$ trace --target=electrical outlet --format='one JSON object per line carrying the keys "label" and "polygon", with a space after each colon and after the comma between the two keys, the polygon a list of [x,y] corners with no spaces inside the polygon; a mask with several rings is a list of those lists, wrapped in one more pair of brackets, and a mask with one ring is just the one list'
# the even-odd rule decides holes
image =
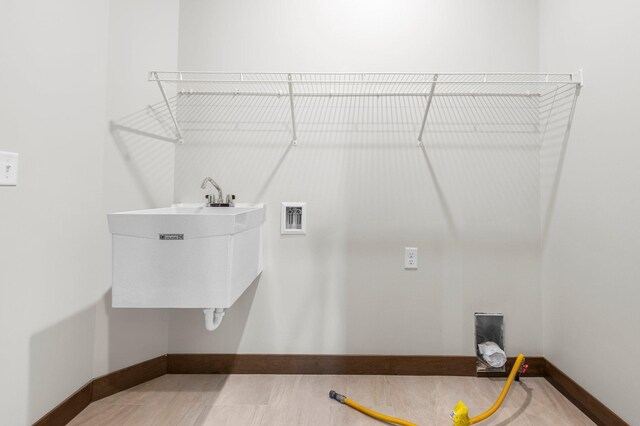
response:
{"label": "electrical outlet", "polygon": [[418,269],[418,248],[412,247],[405,247],[404,266],[405,269]]}
{"label": "electrical outlet", "polygon": [[0,186],[13,186],[17,185],[18,159],[18,154],[9,152],[0,152]]}

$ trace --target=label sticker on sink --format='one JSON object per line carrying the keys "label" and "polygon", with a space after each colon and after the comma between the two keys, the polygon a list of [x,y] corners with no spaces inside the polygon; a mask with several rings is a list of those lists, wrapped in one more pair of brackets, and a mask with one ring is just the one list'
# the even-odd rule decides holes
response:
{"label": "label sticker on sink", "polygon": [[162,240],[184,240],[184,234],[159,234],[159,239]]}

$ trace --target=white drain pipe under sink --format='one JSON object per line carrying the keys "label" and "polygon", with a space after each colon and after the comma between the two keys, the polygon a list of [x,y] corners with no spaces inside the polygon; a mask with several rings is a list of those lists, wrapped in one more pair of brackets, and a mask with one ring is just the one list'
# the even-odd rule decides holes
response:
{"label": "white drain pipe under sink", "polygon": [[205,326],[208,331],[212,331],[216,330],[221,323],[224,316],[225,312],[224,308],[205,308],[203,310],[205,317]]}

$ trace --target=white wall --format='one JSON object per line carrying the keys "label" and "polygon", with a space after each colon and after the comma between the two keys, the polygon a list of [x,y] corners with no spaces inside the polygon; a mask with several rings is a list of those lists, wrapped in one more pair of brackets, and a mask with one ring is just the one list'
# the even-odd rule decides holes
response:
{"label": "white wall", "polygon": [[[31,424],[95,376],[167,352],[167,313],[110,310],[109,239],[105,211],[150,205],[133,182],[107,131],[107,118],[129,113],[158,98],[136,88],[146,87],[146,71],[153,66],[177,66],[177,1],[64,1],[3,2],[0,17],[0,89],[3,101],[0,106],[0,127],[4,130],[0,150],[20,152],[19,186],[0,188],[0,306],[1,360],[4,386],[0,399],[0,422],[4,425]],[[172,176],[170,160],[167,170],[169,184],[158,185],[165,197],[157,200],[164,205],[171,199]]]}
{"label": "white wall", "polygon": [[[632,226],[640,208],[633,186],[639,177],[632,100],[640,90],[630,77],[639,64],[634,54],[640,35],[633,27],[638,6],[618,0],[604,9],[574,0],[540,1],[540,23],[537,1],[478,1],[277,2],[183,0],[180,4],[179,61],[177,57],[178,0],[92,1],[6,2],[0,16],[0,56],[6,59],[0,72],[0,118],[4,135],[0,149],[21,153],[19,187],[0,189],[0,236],[11,244],[0,244],[0,364],[10,366],[3,378],[16,389],[0,398],[0,419],[3,424],[29,424],[95,376],[168,352],[472,354],[473,311],[502,311],[506,314],[508,351],[545,356],[630,422],[633,395],[640,394],[637,373],[620,361],[640,352],[633,325],[640,323],[634,301],[638,299],[638,227]],[[380,135],[301,131],[300,146],[289,149],[286,132],[210,132],[198,143],[178,148],[173,172],[173,146],[123,135],[116,144],[105,121],[127,115],[159,99],[155,87],[143,80],[149,69],[272,71],[531,71],[539,68],[543,71],[586,69],[588,85],[582,94],[541,263],[540,178],[536,151],[481,143],[472,150],[465,141],[451,148],[430,146],[426,155],[414,146],[414,134]],[[199,311],[114,310],[110,308],[109,242],[104,212],[202,200],[199,182],[211,174],[243,201],[264,201],[269,205],[265,251],[265,272],[229,312],[216,333],[205,332]],[[279,236],[279,210],[281,201],[309,202],[308,236],[288,238]],[[415,245],[420,248],[420,270],[402,270],[402,248]],[[605,356],[617,362],[600,364]]]}
{"label": "white wall", "polygon": [[640,8],[635,1],[609,1],[604,8],[599,3],[574,0],[540,0],[540,65],[542,70],[584,68],[586,85],[580,96],[556,201],[543,253],[542,279],[544,299],[544,356],[631,424],[637,416],[634,408],[640,391],[640,374],[632,363],[640,354],[638,335],[640,288],[640,241],[638,183],[640,179],[638,163],[640,131],[637,125],[637,100],[640,95],[640,84],[634,77],[640,66],[637,49],[640,44],[640,30],[637,25]]}
{"label": "white wall", "polygon": [[405,0],[399,1],[383,0],[327,1],[317,0],[300,2],[281,0],[266,2],[252,0],[228,1],[182,0],[180,12],[180,66],[182,70],[265,72],[326,71],[343,72],[360,71],[530,71],[537,68],[537,2],[532,0],[492,0],[480,2],[469,0]]}
{"label": "white wall", "polygon": [[2,338],[0,357],[5,385],[0,400],[0,423],[10,425],[29,424],[90,380],[93,374],[94,304],[98,297],[97,282],[104,281],[108,271],[104,257],[108,254],[101,195],[103,138],[105,126],[106,70],[108,1],[66,1],[57,2],[40,1],[20,2],[3,2],[0,30],[0,55],[3,59],[0,83],[3,100],[0,106],[0,118],[3,131],[1,149],[20,153],[19,186],[0,188],[0,221],[2,240],[9,243],[0,245],[0,323]]}
{"label": "white wall", "polygon": [[[179,0],[110,0],[107,86],[107,118],[116,121],[136,113],[159,100],[158,86],[147,81],[147,71],[154,69],[173,69],[177,68]],[[142,138],[123,132],[107,132],[104,139],[104,179],[102,187],[105,213],[170,205],[173,197],[173,167],[174,149],[172,144],[147,138]],[[99,282],[100,301],[97,306],[94,377],[167,353],[168,345],[168,312],[161,310],[111,309],[111,283],[110,269],[108,275]],[[110,251],[105,256],[110,265]]]}
{"label": "white wall", "polygon": [[[311,132],[309,127],[300,129],[300,146],[289,149],[289,132],[283,130],[240,132],[229,131],[190,132],[193,143],[176,148],[176,201],[202,201],[201,180],[209,174],[242,201],[262,201],[268,203],[264,275],[230,310],[215,334],[204,331],[202,313],[195,310],[171,312],[169,352],[429,354],[473,354],[473,312],[498,310],[506,314],[506,336],[509,353],[542,354],[541,298],[539,283],[540,258],[538,150],[513,148],[496,140],[451,140],[449,145],[430,142],[426,155],[415,145],[417,132]],[[537,71],[537,1],[378,1],[374,2],[208,1],[182,0],[180,14],[179,66],[181,70],[254,71]],[[278,232],[281,201],[307,201],[309,209],[308,236],[283,238]],[[239,118],[258,123],[264,115],[282,112],[279,104],[270,109],[237,108]],[[402,260],[405,245],[420,248],[420,270],[404,271]],[[334,115],[334,119],[349,124],[353,103]]]}

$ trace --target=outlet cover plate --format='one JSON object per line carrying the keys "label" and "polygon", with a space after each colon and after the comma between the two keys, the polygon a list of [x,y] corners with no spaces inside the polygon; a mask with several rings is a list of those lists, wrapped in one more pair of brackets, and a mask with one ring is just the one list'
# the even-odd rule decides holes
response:
{"label": "outlet cover plate", "polygon": [[4,152],[0,151],[0,186],[17,186],[18,166],[18,154],[10,152]]}
{"label": "outlet cover plate", "polygon": [[418,269],[418,248],[414,247],[405,247],[404,265],[405,269]]}

